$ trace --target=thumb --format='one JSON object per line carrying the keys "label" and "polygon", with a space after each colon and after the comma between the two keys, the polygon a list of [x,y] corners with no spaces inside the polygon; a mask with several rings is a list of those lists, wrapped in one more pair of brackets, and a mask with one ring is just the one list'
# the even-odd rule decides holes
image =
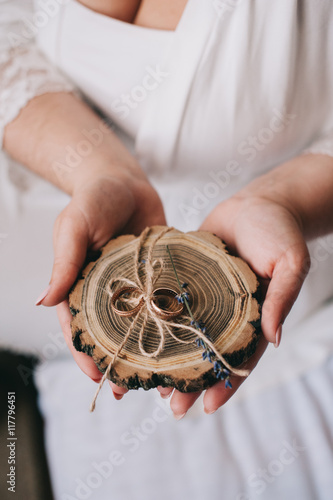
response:
{"label": "thumb", "polygon": [[87,224],[81,212],[77,209],[73,208],[70,204],[59,216],[56,221],[54,229],[54,262],[50,284],[44,293],[44,297],[35,303],[38,305],[53,306],[63,301],[66,297],[85,261],[89,241]]}
{"label": "thumb", "polygon": [[274,343],[275,347],[278,347],[281,338],[282,326],[294,303],[297,298],[301,288],[309,269],[310,257],[305,243],[304,242],[294,247],[282,255],[275,265],[271,280],[266,295],[262,310],[262,331],[266,339],[270,342]]}

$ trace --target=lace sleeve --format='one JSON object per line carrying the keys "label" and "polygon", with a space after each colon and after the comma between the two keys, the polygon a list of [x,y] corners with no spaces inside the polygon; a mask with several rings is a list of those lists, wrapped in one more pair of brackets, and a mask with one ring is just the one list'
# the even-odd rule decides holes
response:
{"label": "lace sleeve", "polygon": [[1,21],[0,30],[0,150],[2,146],[4,127],[18,115],[20,111],[32,98],[48,92],[73,91],[74,87],[66,77],[56,68],[52,65],[38,49],[33,39],[28,36],[24,36],[27,30],[27,24],[33,17],[33,0],[0,0]]}

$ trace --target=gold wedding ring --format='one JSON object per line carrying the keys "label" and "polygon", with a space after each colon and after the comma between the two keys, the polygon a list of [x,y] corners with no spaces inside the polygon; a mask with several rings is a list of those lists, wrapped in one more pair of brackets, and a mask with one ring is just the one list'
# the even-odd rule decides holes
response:
{"label": "gold wedding ring", "polygon": [[[151,300],[151,304],[152,308],[158,317],[165,320],[173,319],[180,315],[183,311],[184,307],[183,303],[179,302],[176,298],[178,294],[174,290],[166,288],[159,288],[154,291]],[[137,293],[141,293],[140,289],[136,287],[129,287],[123,287],[114,292],[111,299],[111,306],[115,313],[123,317],[131,317],[137,314],[144,304],[144,299],[142,296],[135,308],[129,309],[119,309],[117,306],[117,302],[121,302],[121,300],[126,295]]]}
{"label": "gold wedding ring", "polygon": [[176,298],[178,294],[174,290],[166,288],[160,288],[153,291],[153,296],[151,300],[151,305],[156,314],[162,319],[167,320],[173,319],[180,315],[183,311],[184,307],[183,303],[179,303]]}
{"label": "gold wedding ring", "polygon": [[130,309],[118,309],[116,306],[117,302],[125,295],[130,293],[137,292],[141,293],[139,288],[133,287],[122,287],[113,293],[111,301],[111,306],[114,311],[119,315],[125,317],[131,317],[138,313],[142,306],[144,302],[144,298],[142,296],[139,302],[134,308]]}

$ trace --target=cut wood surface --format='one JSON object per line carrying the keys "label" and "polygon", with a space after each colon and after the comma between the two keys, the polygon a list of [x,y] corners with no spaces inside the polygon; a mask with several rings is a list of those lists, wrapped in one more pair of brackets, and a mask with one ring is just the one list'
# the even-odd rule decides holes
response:
{"label": "cut wood surface", "polygon": [[[258,282],[255,275],[244,261],[229,254],[221,240],[210,233],[201,231],[185,233],[172,229],[159,240],[154,248],[153,259],[162,259],[165,267],[153,289],[166,288],[180,292],[166,247],[170,249],[181,283],[187,282],[191,305],[191,309],[196,320],[202,321],[217,351],[234,367],[238,367],[254,353],[260,334],[260,309],[258,301]],[[74,346],[77,350],[90,354],[101,372],[105,371],[133,321],[133,317],[124,317],[117,314],[111,306],[110,284],[112,279],[119,277],[135,280],[135,252],[138,240],[135,236],[125,235],[112,240],[104,246],[99,258],[87,265],[70,293],[70,307],[73,317],[71,325]],[[194,333],[178,328],[172,329],[178,338],[191,342],[186,344],[177,342],[171,335],[165,334],[165,343],[162,352],[156,357],[146,357],[139,351],[138,336],[143,319],[139,316],[136,326],[112,366],[109,377],[117,384],[132,389],[143,388],[148,389],[158,386],[172,386],[183,392],[199,391],[213,385],[216,381],[212,365],[208,360],[202,361],[202,347],[197,347]],[[144,331],[144,346],[147,352],[154,352],[160,343],[156,323],[149,319]],[[141,248],[139,266],[139,276],[143,281],[145,277],[145,262],[149,247],[161,230],[162,226],[153,226]],[[187,312],[185,308],[183,314],[172,321],[189,325]],[[125,284],[120,282],[113,285],[114,292]]]}

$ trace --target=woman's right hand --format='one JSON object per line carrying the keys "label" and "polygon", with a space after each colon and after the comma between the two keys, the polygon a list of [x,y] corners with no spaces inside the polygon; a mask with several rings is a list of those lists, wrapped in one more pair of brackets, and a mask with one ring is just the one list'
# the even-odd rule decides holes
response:
{"label": "woman's right hand", "polygon": [[[58,304],[57,311],[61,326],[68,346],[75,360],[84,373],[97,383],[103,375],[97,368],[92,358],[85,354],[76,351],[72,342],[70,323],[72,317],[68,306],[67,295],[84,263],[88,250],[97,250],[113,237],[122,233],[139,234],[147,226],[157,224],[166,225],[162,204],[156,192],[148,182],[144,176],[140,174],[137,178],[114,169],[100,176],[80,181],[80,185],[75,188],[72,199],[66,208],[59,214],[54,227],[54,265],[47,295],[40,303],[46,306],[53,306]],[[116,398],[120,399],[126,391],[112,383],[110,383]]]}
{"label": "woman's right hand", "polygon": [[[54,264],[49,287],[41,294],[35,303],[47,306],[58,305],[58,315],[68,345],[80,367],[92,378],[97,381],[102,375],[97,369],[92,359],[74,349],[71,338],[70,322],[71,318],[67,300],[68,293],[85,261],[87,252],[97,250],[114,237],[120,234],[132,233],[138,235],[146,226],[166,224],[162,203],[140,167],[135,157],[131,154],[113,131],[87,104],[70,93],[61,92],[43,94],[32,99],[14,120],[5,127],[4,147],[9,155],[71,196],[71,201],[58,217],[54,229]],[[68,151],[75,152],[79,159],[77,166],[71,167],[67,159]],[[84,154],[79,152],[79,146],[87,142],[88,136],[90,152]]]}
{"label": "woman's right hand", "polygon": [[80,184],[75,187],[71,201],[56,219],[54,230],[54,262],[52,274],[47,294],[40,303],[46,306],[54,306],[66,299],[68,293],[85,261],[88,250],[95,251],[99,249],[114,236],[121,234],[139,234],[147,226],[157,224],[166,225],[162,204],[156,192],[143,175],[134,178],[128,173],[110,168],[110,172],[80,180]]}

